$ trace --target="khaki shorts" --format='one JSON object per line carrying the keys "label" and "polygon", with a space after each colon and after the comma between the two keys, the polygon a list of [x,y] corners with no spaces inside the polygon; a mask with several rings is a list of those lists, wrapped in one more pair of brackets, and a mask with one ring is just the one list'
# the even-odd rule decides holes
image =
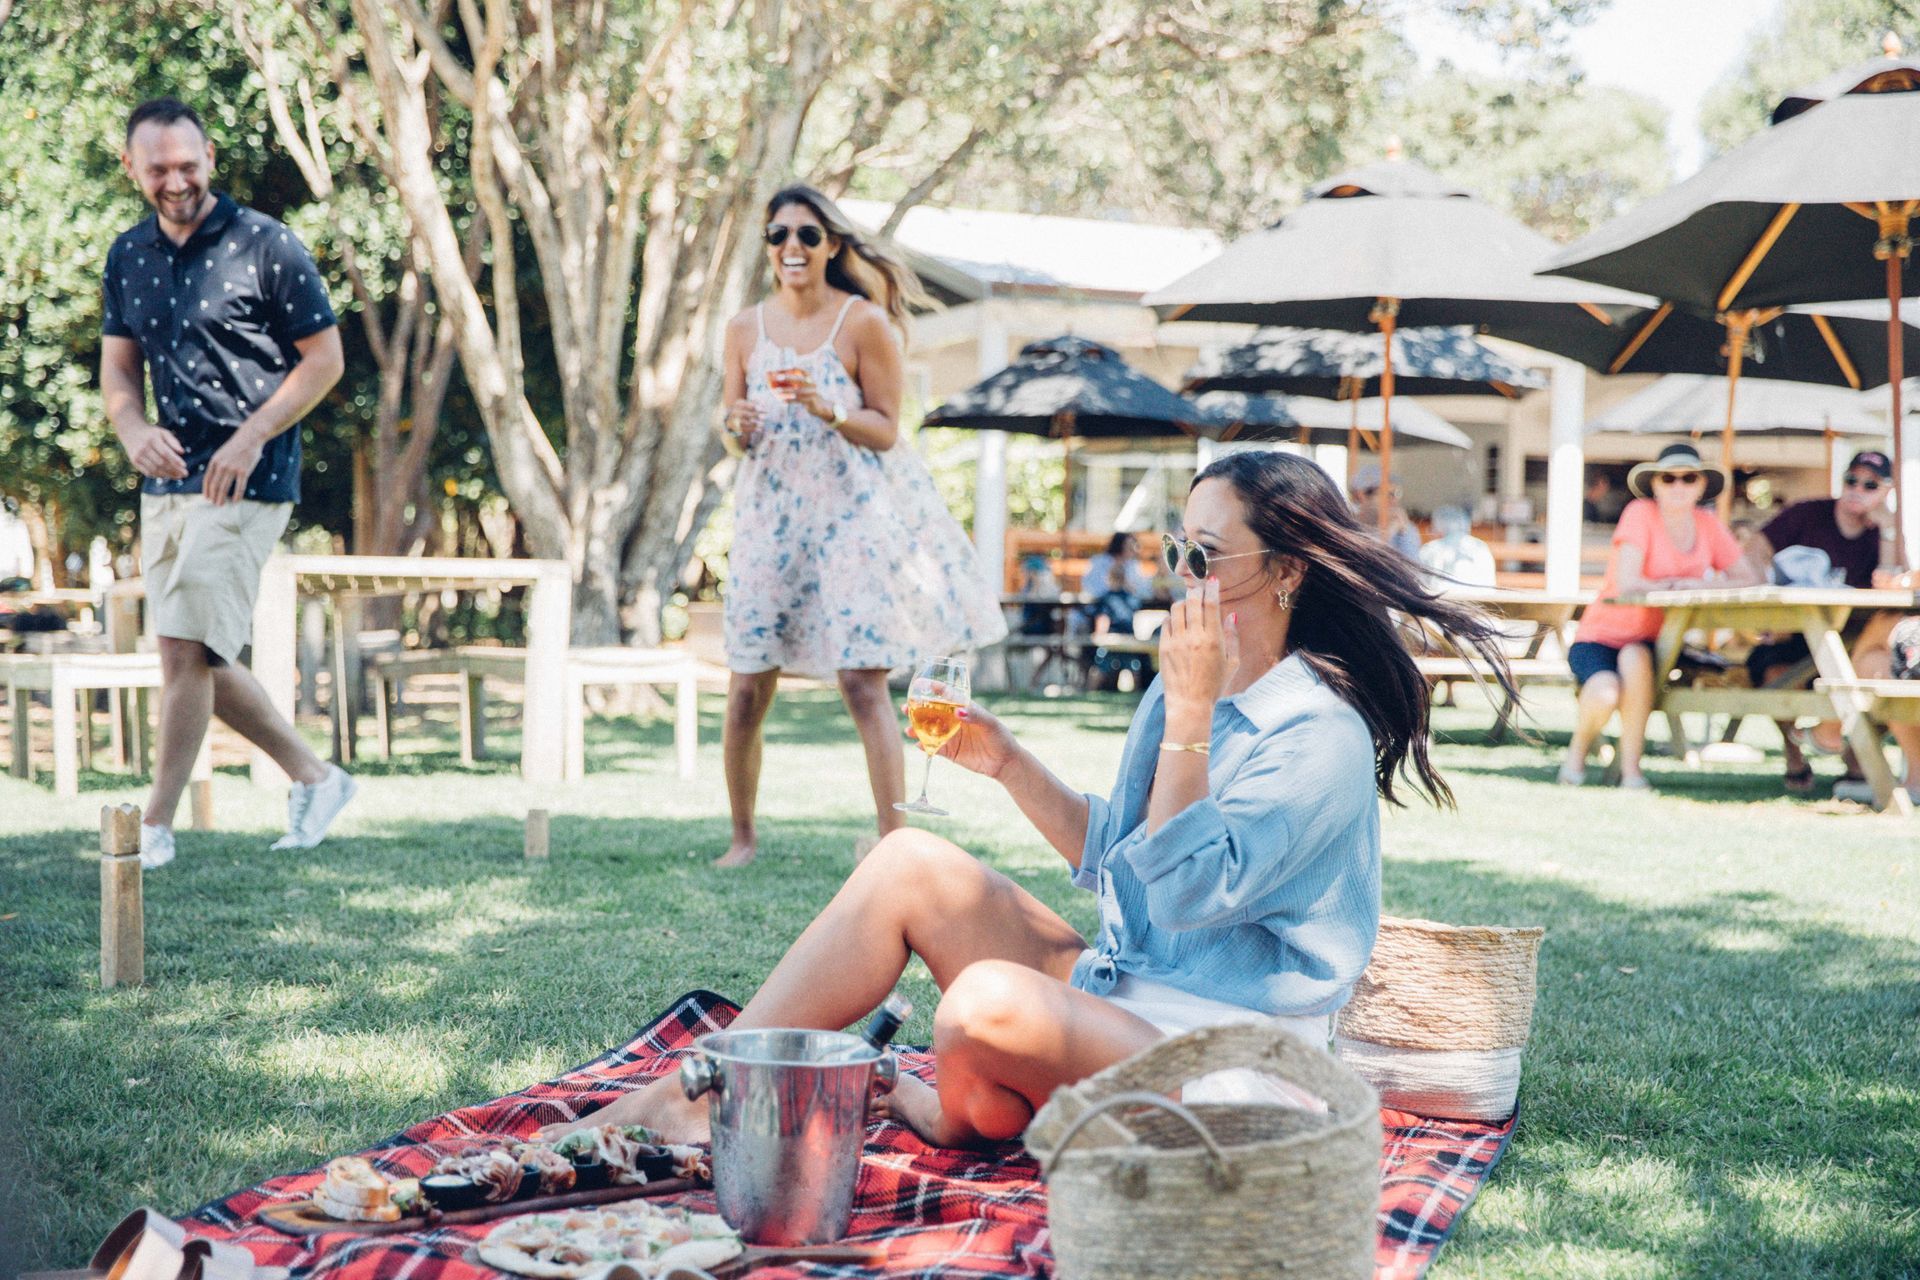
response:
{"label": "khaki shorts", "polygon": [[292,504],[239,500],[217,507],[198,494],[141,495],[141,537],[143,577],[155,635],[202,642],[218,659],[232,663],[250,641],[254,607],[263,566],[289,523]]}

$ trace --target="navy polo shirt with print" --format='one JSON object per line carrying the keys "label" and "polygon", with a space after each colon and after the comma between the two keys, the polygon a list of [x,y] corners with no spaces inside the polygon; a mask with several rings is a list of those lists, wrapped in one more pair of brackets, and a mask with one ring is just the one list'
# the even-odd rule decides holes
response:
{"label": "navy polo shirt with print", "polygon": [[[106,257],[102,334],[138,341],[149,371],[160,424],[174,433],[183,447],[188,476],[177,480],[146,477],[141,490],[149,494],[199,493],[208,461],[252,412],[275,392],[301,357],[294,344],[337,323],[314,261],[296,236],[279,222],[220,194],[211,213],[184,245],[174,245],[152,216],[118,237]],[[297,424],[268,442],[242,496],[270,503],[298,501],[301,451]]]}

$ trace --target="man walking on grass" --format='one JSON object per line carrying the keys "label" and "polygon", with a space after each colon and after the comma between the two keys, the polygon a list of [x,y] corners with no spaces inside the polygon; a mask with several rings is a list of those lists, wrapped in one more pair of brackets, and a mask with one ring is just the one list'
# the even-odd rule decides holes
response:
{"label": "man walking on grass", "polygon": [[[121,163],[155,213],[117,238],[107,257],[103,294],[101,384],[108,420],[143,480],[141,503],[142,571],[163,671],[155,781],[142,830],[141,863],[155,868],[174,858],[173,818],[212,714],[270,755],[292,778],[288,833],[274,849],[314,847],[356,789],[351,777],[314,756],[238,658],[248,644],[260,574],[299,497],[299,419],[321,400],[343,373],[342,345],[333,313],[310,254],[282,224],[211,190],[215,151],[194,110],[171,98],[142,103],[129,117]],[[150,371],[156,412],[148,418],[145,380]]]}

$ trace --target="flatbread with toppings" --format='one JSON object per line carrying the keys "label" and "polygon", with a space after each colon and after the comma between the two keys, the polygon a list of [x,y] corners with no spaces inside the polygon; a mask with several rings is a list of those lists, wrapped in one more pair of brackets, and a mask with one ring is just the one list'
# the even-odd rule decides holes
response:
{"label": "flatbread with toppings", "polygon": [[739,1237],[719,1216],[663,1207],[642,1201],[618,1206],[526,1215],[498,1224],[479,1246],[478,1255],[490,1267],[539,1280],[582,1280],[623,1262],[647,1277],[662,1276],[677,1265],[712,1269],[744,1251]]}

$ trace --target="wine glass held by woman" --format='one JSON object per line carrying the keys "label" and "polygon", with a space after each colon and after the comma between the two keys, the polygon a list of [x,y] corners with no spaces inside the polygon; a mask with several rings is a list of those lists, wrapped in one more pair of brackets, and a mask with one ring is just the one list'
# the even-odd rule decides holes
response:
{"label": "wine glass held by woman", "polygon": [[863,744],[878,832],[884,834],[905,822],[894,806],[905,797],[904,758],[886,674],[925,655],[969,651],[1000,639],[1006,627],[971,543],[946,509],[920,457],[898,432],[903,369],[901,338],[910,303],[922,297],[912,272],[860,235],[827,197],[809,187],[790,187],[768,202],[763,238],[775,292],[728,323],[724,358],[725,431],[739,458],[724,626],[730,679],[723,745],[733,833],[720,865],[744,866],[759,850],[756,814],[764,725],[781,671],[836,680]]}
{"label": "wine glass held by woman", "polygon": [[[1427,755],[1428,688],[1399,634],[1396,615],[1433,626],[1512,691],[1493,620],[1427,589],[1418,567],[1362,527],[1318,465],[1286,454],[1242,452],[1217,460],[1196,479],[1168,554],[1186,590],[1163,635],[1163,669],[1134,714],[1111,795],[1082,794],[1062,782],[990,712],[971,703],[942,754],[997,783],[1061,857],[1076,886],[1096,893],[1099,928],[1091,942],[1025,888],[936,834],[908,828],[885,837],[787,951],[733,1026],[840,1028],[866,1015],[918,955],[943,993],[933,1021],[939,1090],[906,1076],[881,1107],[935,1145],[970,1145],[1017,1136],[1055,1088],[1108,1066],[1171,1034],[1222,1023],[1270,1024],[1320,1046],[1371,955],[1380,909],[1379,804],[1404,780],[1440,803],[1451,797]],[[643,1123],[678,1141],[704,1136],[708,1119],[668,1082],[649,1085],[572,1124]],[[1283,1101],[1260,1081],[1195,1082],[1182,1091],[1187,1101]]]}

